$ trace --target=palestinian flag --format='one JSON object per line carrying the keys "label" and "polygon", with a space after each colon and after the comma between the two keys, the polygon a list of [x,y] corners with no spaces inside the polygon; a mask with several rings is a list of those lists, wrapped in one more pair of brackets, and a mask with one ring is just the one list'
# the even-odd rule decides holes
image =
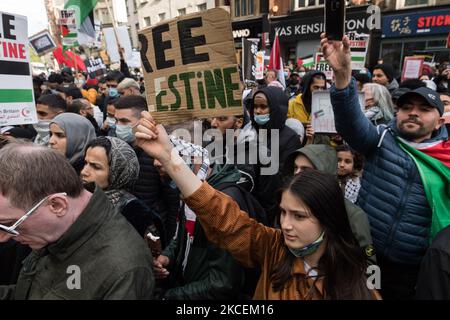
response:
{"label": "palestinian flag", "polygon": [[[97,4],[98,0],[67,0],[65,4],[64,8],[68,10],[75,10],[77,19],[77,27],[75,32],[72,30],[62,30],[63,38],[63,51],[67,48],[73,46],[77,46],[80,44],[78,40],[80,34],[86,35],[91,38],[95,38],[95,30],[93,20],[93,10]],[[66,35],[63,33],[66,32]],[[64,40],[67,38],[65,42]]]}
{"label": "palestinian flag", "polygon": [[302,66],[308,69],[310,69],[314,67],[314,57],[315,56],[312,55],[308,56],[301,58],[298,59],[297,64],[298,66]]}
{"label": "palestinian flag", "polygon": [[429,144],[412,144],[398,137],[397,141],[400,147],[412,158],[416,165],[420,175],[429,205],[432,211],[432,223],[430,233],[430,242],[433,240],[438,232],[450,224],[450,142],[444,141],[440,141]]}

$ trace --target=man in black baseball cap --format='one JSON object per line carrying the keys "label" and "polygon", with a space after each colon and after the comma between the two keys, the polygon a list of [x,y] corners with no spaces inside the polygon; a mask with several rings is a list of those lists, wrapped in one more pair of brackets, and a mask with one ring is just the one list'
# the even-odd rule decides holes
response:
{"label": "man in black baseball cap", "polygon": [[432,89],[425,87],[419,87],[421,88],[404,93],[397,101],[398,112],[397,113],[397,128],[401,137],[402,137],[413,142],[421,142],[432,137],[433,133],[438,130],[444,123],[444,119],[442,116],[444,112],[444,106],[438,94]]}

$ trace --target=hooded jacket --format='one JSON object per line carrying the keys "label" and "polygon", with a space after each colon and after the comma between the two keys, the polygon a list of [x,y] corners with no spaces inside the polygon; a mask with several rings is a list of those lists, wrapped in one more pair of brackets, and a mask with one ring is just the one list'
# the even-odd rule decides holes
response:
{"label": "hooded jacket", "polygon": [[[388,126],[382,125],[376,127],[365,117],[360,108],[357,93],[356,83],[353,79],[348,87],[340,90],[333,86],[331,90],[331,99],[335,116],[335,122],[337,130],[353,149],[367,157],[359,197],[357,203],[368,215],[377,256],[398,264],[418,265],[426,251],[428,244],[432,213],[426,197],[423,185],[418,171],[413,161],[400,147],[396,141],[397,131],[395,118]],[[443,125],[438,131],[434,132],[431,138],[423,142],[425,143],[445,140],[449,137]]]}
{"label": "hooded jacket", "polygon": [[[258,93],[262,93],[266,96],[270,110],[270,119],[268,123],[262,126],[258,125],[254,119],[254,99],[251,100],[249,111],[252,121],[253,128],[255,128],[257,132],[258,149],[260,150],[266,146],[260,144],[260,134],[259,129],[275,129],[279,130],[279,142],[277,146],[275,143],[275,150],[270,150],[272,144],[270,130],[268,133],[268,152],[279,152],[279,163],[278,172],[283,168],[284,162],[289,154],[301,147],[300,137],[290,128],[285,125],[287,117],[287,111],[288,99],[282,90],[274,87],[266,87],[257,91],[253,97]],[[256,187],[253,193],[257,199],[267,212],[270,221],[272,221],[278,212],[278,204],[273,195],[282,185],[281,177],[279,173],[272,175],[261,175],[261,169],[263,166],[259,160],[255,168],[255,183]]]}
{"label": "hooded jacket", "polygon": [[[335,175],[337,167],[337,159],[336,150],[327,145],[316,145],[308,145],[292,153],[286,161],[284,171],[286,175],[293,175],[295,159],[300,153],[307,157],[317,170],[327,173]],[[373,243],[370,231],[370,225],[366,213],[359,207],[345,198],[345,205],[351,229],[360,246],[365,252],[367,259],[371,262],[376,263],[375,253],[373,249]]]}
{"label": "hooded jacket", "polygon": [[289,100],[288,118],[294,118],[298,120],[303,123],[311,123],[311,116],[310,118],[311,111],[312,93],[310,89],[311,84],[314,76],[318,75],[322,75],[324,79],[326,78],[325,73],[318,71],[311,71],[306,74],[302,80],[302,92],[293,99]]}
{"label": "hooded jacket", "polygon": [[[179,223],[179,227],[177,235],[166,248],[162,254],[168,257],[170,261],[169,269],[171,273],[172,287],[165,292],[164,297],[169,300],[230,299],[236,299],[244,282],[244,272],[242,268],[228,252],[214,245],[209,242],[201,225],[198,221],[195,223],[194,236],[194,240],[190,249],[187,264],[183,271],[183,263],[187,239],[187,231],[185,227],[185,218],[182,213]],[[236,183],[240,178],[240,172],[232,165],[218,165],[216,164],[210,176],[207,180],[212,186],[217,187],[221,184],[228,183]],[[240,206],[244,202],[232,187],[223,192],[232,197]]]}

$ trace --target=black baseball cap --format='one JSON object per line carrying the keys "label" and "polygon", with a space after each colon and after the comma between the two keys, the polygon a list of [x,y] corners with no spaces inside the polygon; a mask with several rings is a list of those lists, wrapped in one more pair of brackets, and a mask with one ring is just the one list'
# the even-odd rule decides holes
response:
{"label": "black baseball cap", "polygon": [[409,91],[400,96],[398,100],[397,101],[397,106],[402,106],[410,96],[419,96],[425,99],[429,105],[438,109],[440,115],[442,116],[444,112],[444,106],[437,92],[427,87],[421,87],[414,90]]}

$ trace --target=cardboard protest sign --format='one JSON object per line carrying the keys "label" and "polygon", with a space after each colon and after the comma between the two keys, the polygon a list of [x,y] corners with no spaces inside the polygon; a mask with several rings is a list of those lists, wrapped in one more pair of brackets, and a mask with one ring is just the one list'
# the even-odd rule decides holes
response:
{"label": "cardboard protest sign", "polygon": [[407,79],[419,79],[422,74],[422,71],[424,62],[424,58],[416,57],[405,57],[403,67],[401,80],[403,81]]}
{"label": "cardboard protest sign", "polygon": [[141,53],[149,110],[156,120],[164,124],[174,124],[190,120],[194,118],[207,118],[215,116],[225,116],[242,114],[241,92],[239,88],[240,82],[229,13],[222,9],[216,8],[207,11],[180,17],[140,31]]}
{"label": "cardboard protest sign", "polygon": [[38,55],[42,55],[47,53],[55,49],[56,45],[51,36],[48,30],[45,30],[29,38],[29,41],[31,45]]}
{"label": "cardboard protest sign", "polygon": [[98,58],[85,60],[85,65],[90,78],[93,79],[97,77],[101,76],[107,73],[107,69],[105,64],[103,62],[102,58]]}
{"label": "cardboard protest sign", "polygon": [[352,70],[360,70],[365,69],[365,65],[367,53],[369,45],[369,35],[365,34],[349,33],[348,35],[350,42],[351,60]]}
{"label": "cardboard protest sign", "polygon": [[76,20],[76,11],[72,9],[73,10],[66,10],[66,9],[60,11],[60,16],[59,21],[58,19],[60,25],[64,25],[68,27],[69,28],[75,28],[77,27]]}
{"label": "cardboard protest sign", "polygon": [[[331,105],[330,93],[327,89],[323,91],[317,91],[312,93],[311,123],[315,133],[336,133],[334,115],[332,104]],[[365,105],[364,96],[362,93],[359,93],[359,100],[362,111]]]}
{"label": "cardboard protest sign", "polygon": [[323,53],[319,52],[317,52],[315,58],[315,70],[323,72],[326,76],[327,80],[332,80],[333,76],[333,71],[331,67],[331,66],[328,65],[323,55]]}
{"label": "cardboard protest sign", "polygon": [[32,78],[30,70],[30,59],[27,30],[27,18],[23,16],[0,12],[0,40],[1,44],[0,49],[0,126],[37,123],[37,116],[34,101]]}

